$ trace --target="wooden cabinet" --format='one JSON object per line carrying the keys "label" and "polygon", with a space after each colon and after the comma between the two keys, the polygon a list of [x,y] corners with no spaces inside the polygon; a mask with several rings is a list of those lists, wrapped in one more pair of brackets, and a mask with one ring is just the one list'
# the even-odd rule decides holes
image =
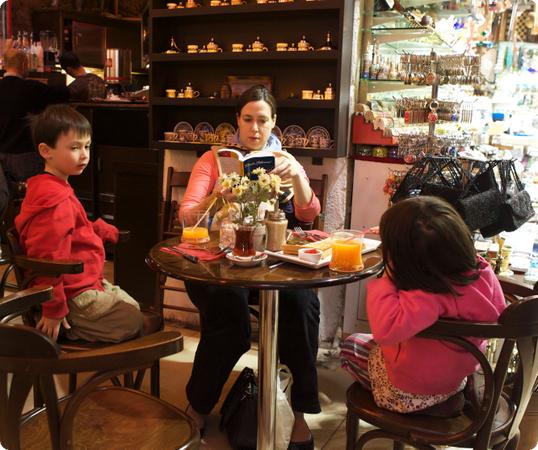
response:
{"label": "wooden cabinet", "polygon": [[69,180],[92,221],[100,217],[121,229],[130,231],[130,238],[128,242],[117,245],[115,249],[115,281],[139,302],[146,305],[154,306],[156,274],[145,265],[145,258],[148,251],[159,239],[159,219],[162,191],[162,152],[147,148],[148,136],[148,106],[143,104],[79,103],[74,105],[78,111],[87,117],[92,126],[92,146],[90,164],[82,174]]}
{"label": "wooden cabinet", "polygon": [[[223,122],[235,123],[235,98],[220,98],[220,89],[229,76],[269,76],[278,105],[277,124],[281,130],[292,124],[299,125],[306,131],[314,126],[324,126],[334,141],[333,149],[305,148],[287,148],[290,152],[298,156],[327,157],[345,156],[347,151],[352,32],[353,0],[329,0],[258,4],[251,1],[241,5],[211,7],[208,0],[203,0],[198,8],[165,9],[165,0],[153,0],[150,21],[151,96],[150,101],[150,147],[204,152],[211,144],[163,142],[163,132],[172,131],[177,122],[188,121],[193,127],[200,122],[207,121],[214,127]],[[337,49],[325,51],[276,51],[276,42],[296,43],[304,36],[316,49],[324,45],[328,31]],[[335,93],[333,100],[301,100],[301,91],[306,89],[323,91],[331,83]],[[183,89],[189,83],[200,92],[200,97],[193,99],[165,97],[165,89]],[[266,52],[232,52],[232,43],[244,43],[245,49],[258,38],[268,47]],[[196,44],[201,48],[213,39],[224,51],[215,53],[186,53],[187,44]],[[172,36],[182,52],[167,54]]]}

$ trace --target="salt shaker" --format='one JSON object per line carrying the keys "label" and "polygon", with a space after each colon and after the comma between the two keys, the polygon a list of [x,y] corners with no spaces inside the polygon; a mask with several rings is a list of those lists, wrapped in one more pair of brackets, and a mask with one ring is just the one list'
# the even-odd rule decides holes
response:
{"label": "salt shaker", "polygon": [[265,222],[267,230],[267,239],[266,246],[267,250],[275,252],[281,250],[286,240],[286,234],[288,221],[287,220],[285,214],[282,210],[278,209],[276,211],[268,213],[267,218]]}

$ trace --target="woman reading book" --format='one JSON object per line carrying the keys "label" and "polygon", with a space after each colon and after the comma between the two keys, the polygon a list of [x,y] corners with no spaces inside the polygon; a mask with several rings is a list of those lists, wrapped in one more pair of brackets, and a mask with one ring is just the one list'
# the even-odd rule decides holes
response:
{"label": "woman reading book", "polygon": [[[217,402],[223,386],[237,361],[250,347],[250,324],[248,302],[257,299],[257,292],[248,289],[211,286],[203,286],[186,282],[185,286],[191,300],[199,308],[201,328],[200,340],[195,357],[191,377],[187,385],[187,397],[190,403],[187,412],[202,430],[205,419]],[[291,393],[291,403],[295,418],[289,450],[314,450],[314,445],[311,433],[304,419],[304,413],[319,413],[316,361],[318,345],[319,317],[319,301],[313,290],[282,290],[279,314],[279,360],[290,368],[294,380]],[[270,92],[262,86],[254,86],[243,93],[239,99],[236,111],[238,130],[234,138],[234,145],[251,153],[262,150],[273,152],[275,156],[275,167],[272,172],[281,177],[284,194],[280,199],[280,207],[284,209],[290,224],[313,221],[320,211],[320,204],[309,185],[308,179],[303,168],[295,158],[284,151],[278,138],[271,133],[276,121],[276,101]],[[188,211],[199,210],[204,211],[213,203],[215,198],[223,197],[230,202],[234,201],[233,195],[219,186],[217,180],[220,174],[217,149],[213,149],[201,156],[194,166],[180,209],[180,217]]]}

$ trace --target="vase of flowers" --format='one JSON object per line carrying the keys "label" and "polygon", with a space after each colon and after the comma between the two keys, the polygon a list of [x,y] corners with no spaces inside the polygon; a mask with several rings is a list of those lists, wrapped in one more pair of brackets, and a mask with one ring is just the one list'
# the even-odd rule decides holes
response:
{"label": "vase of flowers", "polygon": [[225,174],[219,177],[219,182],[223,189],[231,191],[235,198],[235,203],[229,208],[232,212],[230,216],[234,224],[236,238],[233,253],[236,256],[254,256],[256,253],[254,242],[254,236],[265,209],[260,206],[264,204],[276,202],[280,189],[281,180],[277,175],[269,174],[263,168],[259,168],[252,171],[256,178],[252,179],[238,175],[237,173]]}

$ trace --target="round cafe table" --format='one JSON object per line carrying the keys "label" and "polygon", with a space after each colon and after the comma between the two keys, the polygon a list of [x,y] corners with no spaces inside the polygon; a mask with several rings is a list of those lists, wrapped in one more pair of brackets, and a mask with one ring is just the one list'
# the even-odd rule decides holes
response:
{"label": "round cafe table", "polygon": [[237,266],[225,258],[210,262],[192,263],[181,256],[161,251],[161,247],[170,247],[178,244],[178,238],[171,238],[155,245],[150,251],[146,259],[147,264],[154,270],[176,279],[209,285],[228,286],[253,289],[260,289],[260,310],[258,374],[259,380],[257,449],[262,450],[274,449],[275,433],[275,425],[277,368],[278,314],[279,290],[288,289],[317,288],[351,283],[378,273],[382,267],[381,251],[377,250],[363,255],[364,271],[352,273],[336,273],[325,267],[318,269],[312,269],[287,262],[274,268],[269,267],[277,261],[270,257],[257,266],[248,268]]}

